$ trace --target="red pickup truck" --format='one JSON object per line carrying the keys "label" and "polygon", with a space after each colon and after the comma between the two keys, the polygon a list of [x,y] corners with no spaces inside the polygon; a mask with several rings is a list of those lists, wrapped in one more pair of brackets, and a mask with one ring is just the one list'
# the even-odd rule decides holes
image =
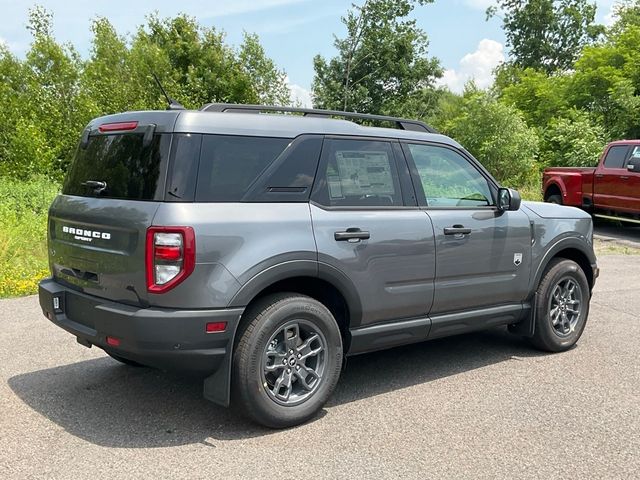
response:
{"label": "red pickup truck", "polygon": [[580,207],[591,212],[596,216],[640,223],[640,140],[625,140],[609,143],[601,156],[597,167],[587,168],[558,167],[545,169],[543,176],[543,189],[545,201],[564,205]]}

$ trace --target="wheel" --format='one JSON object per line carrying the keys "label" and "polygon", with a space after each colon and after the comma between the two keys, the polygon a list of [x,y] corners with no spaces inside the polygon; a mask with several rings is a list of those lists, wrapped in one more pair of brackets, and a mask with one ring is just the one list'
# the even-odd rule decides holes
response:
{"label": "wheel", "polygon": [[275,294],[260,300],[246,312],[239,330],[239,340],[234,352],[232,381],[235,400],[245,414],[258,423],[271,428],[285,428],[303,423],[317,414],[335,389],[341,370],[343,358],[342,338],[337,323],[328,309],[321,303],[309,297],[297,294]]}
{"label": "wheel", "polygon": [[531,340],[534,346],[542,350],[553,352],[565,351],[575,345],[582,334],[586,324],[589,309],[590,293],[588,282],[584,273],[577,263],[571,260],[559,258],[551,261],[544,274],[537,291],[534,335]]}
{"label": "wheel", "polygon": [[105,351],[110,357],[119,362],[128,366],[137,367],[143,367],[145,366],[141,364],[132,360],[127,359],[119,356],[108,351]]}
{"label": "wheel", "polygon": [[547,203],[552,203],[560,205],[563,205],[562,196],[560,195],[550,195],[546,200]]}

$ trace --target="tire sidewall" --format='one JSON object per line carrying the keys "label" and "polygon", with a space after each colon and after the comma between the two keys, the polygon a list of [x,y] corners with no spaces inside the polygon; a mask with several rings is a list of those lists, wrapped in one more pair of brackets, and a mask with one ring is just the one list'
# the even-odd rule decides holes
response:
{"label": "tire sidewall", "polygon": [[[249,397],[245,399],[249,404],[249,414],[256,420],[269,426],[280,427],[302,423],[312,417],[324,405],[335,388],[341,371],[343,351],[340,331],[331,313],[320,303],[310,298],[296,296],[277,303],[268,308],[265,316],[250,336],[247,343],[248,353],[247,361],[239,366],[241,370],[239,377],[245,379],[244,391]],[[326,341],[325,368],[321,384],[313,394],[302,403],[292,406],[279,405],[269,396],[263,383],[262,366],[263,354],[272,335],[286,324],[295,319],[310,321],[324,336]]]}

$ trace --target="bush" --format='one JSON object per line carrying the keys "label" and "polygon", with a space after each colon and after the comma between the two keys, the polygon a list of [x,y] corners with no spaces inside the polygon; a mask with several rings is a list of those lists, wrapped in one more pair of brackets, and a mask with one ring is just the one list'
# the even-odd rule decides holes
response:
{"label": "bush", "polygon": [[555,118],[551,120],[548,126],[543,132],[542,159],[544,164],[550,166],[583,167],[589,167],[594,166],[598,163],[598,159],[606,144],[604,128],[590,120],[589,116],[585,111],[573,110],[564,118]]}
{"label": "bush", "polygon": [[37,282],[49,274],[46,239],[48,207],[59,190],[59,185],[46,178],[41,177],[26,181],[20,181],[0,176],[0,221],[3,227],[0,231],[0,297],[5,297],[37,293]]}
{"label": "bush", "polygon": [[467,86],[463,97],[444,97],[434,122],[442,131],[458,141],[482,163],[500,183],[516,188],[528,183],[540,174],[536,162],[539,139],[534,129],[528,127],[521,114],[515,107],[500,102],[487,92],[479,91],[472,84]]}

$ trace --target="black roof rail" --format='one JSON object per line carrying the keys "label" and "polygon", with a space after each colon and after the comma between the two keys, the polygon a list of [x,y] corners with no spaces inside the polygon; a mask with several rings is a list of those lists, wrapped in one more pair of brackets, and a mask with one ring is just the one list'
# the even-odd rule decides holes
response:
{"label": "black roof rail", "polygon": [[292,107],[261,105],[252,105],[221,103],[210,103],[203,106],[199,111],[214,112],[255,113],[266,112],[299,113],[305,116],[327,118],[336,117],[353,118],[365,120],[393,122],[398,129],[422,132],[437,133],[437,131],[425,123],[417,120],[406,119],[389,116],[357,113],[340,111]]}

